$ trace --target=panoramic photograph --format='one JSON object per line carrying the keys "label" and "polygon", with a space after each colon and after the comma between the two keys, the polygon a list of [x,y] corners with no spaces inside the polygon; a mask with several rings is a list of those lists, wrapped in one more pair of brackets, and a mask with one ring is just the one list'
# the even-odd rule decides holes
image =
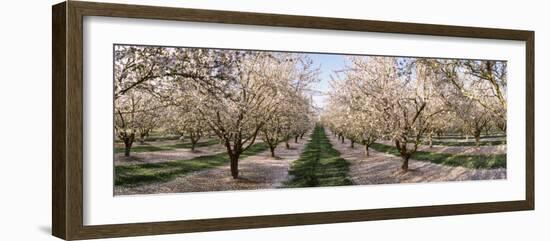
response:
{"label": "panoramic photograph", "polygon": [[360,185],[495,180],[506,179],[507,61],[496,60],[460,59],[316,53],[116,44],[113,48],[114,94],[114,195],[204,192]]}

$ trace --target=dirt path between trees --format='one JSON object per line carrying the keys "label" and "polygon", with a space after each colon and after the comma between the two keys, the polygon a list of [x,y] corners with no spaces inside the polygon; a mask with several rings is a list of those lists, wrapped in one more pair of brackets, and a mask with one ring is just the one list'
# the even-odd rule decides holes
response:
{"label": "dirt path between trees", "polygon": [[194,152],[187,148],[183,148],[171,150],[162,151],[142,152],[135,152],[131,153],[130,157],[125,157],[123,153],[115,153],[114,159],[116,166],[123,165],[131,165],[149,163],[156,163],[177,160],[186,160],[191,159],[202,156],[214,155],[220,153],[225,152],[226,148],[222,144],[213,145],[201,147],[197,147]]}
{"label": "dirt path between trees", "polygon": [[[433,147],[429,147],[428,145],[421,145],[418,147],[418,151],[434,152],[438,153],[453,154],[467,154],[476,155],[499,154],[506,154],[506,145],[484,146],[478,146],[480,147],[472,146],[451,146],[437,145],[433,145]],[[387,145],[394,146],[394,143],[391,141],[377,141],[379,143]],[[410,144],[411,148],[412,150],[412,144]]]}
{"label": "dirt path between trees", "polygon": [[222,166],[196,172],[176,178],[170,182],[148,184],[136,187],[115,187],[115,195],[142,194],[165,193],[200,192],[211,191],[242,190],[264,189],[268,189],[280,187],[284,181],[289,179],[288,171],[292,162],[298,159],[304,148],[306,143],[310,140],[308,132],[303,139],[299,139],[299,143],[290,142],[291,149],[286,149],[284,143],[279,144],[275,151],[276,157],[272,158],[269,151],[265,151],[253,156],[246,157],[239,161],[239,179],[233,179],[230,174],[229,164]]}
{"label": "dirt path between trees", "polygon": [[456,167],[446,166],[425,161],[421,161],[410,159],[408,173],[403,173],[400,171],[401,159],[390,154],[383,153],[370,149],[370,156],[365,158],[364,145],[355,144],[355,148],[350,148],[349,139],[343,144],[333,135],[326,131],[333,147],[341,153],[341,157],[347,160],[351,163],[349,175],[354,183],[359,185],[374,184],[409,183],[432,182],[457,181],[477,180],[506,179],[506,169],[502,168],[494,169],[472,169],[461,167]]}

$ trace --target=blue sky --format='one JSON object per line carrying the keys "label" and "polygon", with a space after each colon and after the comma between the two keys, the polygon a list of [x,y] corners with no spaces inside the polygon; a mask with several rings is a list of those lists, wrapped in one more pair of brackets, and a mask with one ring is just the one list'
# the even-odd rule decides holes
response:
{"label": "blue sky", "polygon": [[337,54],[307,54],[313,61],[315,66],[320,67],[320,73],[319,77],[320,81],[314,85],[314,89],[320,92],[312,97],[315,106],[319,107],[323,107],[327,98],[323,93],[327,93],[330,88],[329,82],[331,79],[330,75],[334,75],[334,71],[342,70],[345,66],[345,55]]}

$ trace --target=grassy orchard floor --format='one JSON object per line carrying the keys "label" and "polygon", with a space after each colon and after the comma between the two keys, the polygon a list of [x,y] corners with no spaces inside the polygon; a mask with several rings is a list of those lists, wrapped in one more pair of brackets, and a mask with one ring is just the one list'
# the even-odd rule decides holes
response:
{"label": "grassy orchard floor", "polygon": [[[465,136],[460,134],[456,134],[454,135],[443,135],[439,136],[435,135],[431,138],[435,140],[438,139],[460,139],[462,140],[469,139],[471,140],[475,138],[472,136]],[[506,135],[503,133],[499,134],[480,135],[481,139],[500,138],[506,138]]]}
{"label": "grassy orchard floor", "polygon": [[340,157],[340,154],[337,150],[333,149],[331,144],[325,133],[324,128],[317,126],[311,136],[311,140],[306,146],[299,159],[293,163],[289,172],[292,177],[292,179],[284,183],[284,187],[306,187],[329,186],[334,186],[351,185],[353,184],[348,177],[349,167],[349,163],[344,159]]}
{"label": "grassy orchard floor", "polygon": [[[137,186],[155,182],[167,182],[179,176],[192,172],[224,165],[229,163],[229,156],[225,153],[221,153],[215,155],[203,156],[186,160],[178,160],[155,163],[149,163],[132,165],[116,166],[115,169],[115,186]],[[241,155],[241,159],[264,151],[268,149],[267,145],[264,143],[256,143]]]}
{"label": "grassy orchard floor", "polygon": [[[412,157],[409,172],[405,174],[399,172],[400,160],[394,147],[388,144],[375,144],[372,148],[372,157],[365,158],[363,152],[365,148],[358,144],[355,148],[349,148],[349,140],[344,145],[332,135],[327,136],[323,127],[316,127],[311,135],[306,136],[308,140],[301,140],[299,144],[291,142],[292,148],[286,149],[282,142],[276,150],[276,158],[271,158],[267,146],[263,143],[256,143],[242,155],[239,163],[240,177],[234,180],[229,174],[229,159],[227,154],[198,149],[197,156],[184,159],[184,155],[189,155],[189,150],[184,150],[187,143],[158,143],[152,145],[168,148],[163,150],[149,151],[143,149],[142,153],[136,153],[137,160],[122,160],[115,166],[115,195],[162,193],[172,193],[214,191],[304,187],[397,183],[407,183],[441,181],[506,179],[506,155],[473,155],[419,151]],[[210,145],[206,143],[201,145],[209,150],[213,148],[217,151],[224,151],[217,145]],[[164,155],[166,159],[152,160],[150,155]],[[177,145],[181,148],[169,149]]]}
{"label": "grassy orchard floor", "polygon": [[[417,151],[410,157],[413,159],[451,166],[460,166],[470,168],[475,168],[477,169],[482,168],[486,169],[501,168],[506,168],[506,154],[492,155],[467,155],[455,154],[439,153],[423,151]],[[379,152],[391,154],[399,157],[399,153],[395,147],[383,144],[377,143],[371,144],[371,148]]]}
{"label": "grassy orchard floor", "polygon": [[[166,151],[185,148],[191,148],[191,143],[179,143],[167,145],[152,145],[148,143],[145,143],[147,144],[134,146],[131,149],[131,153],[150,152],[162,151]],[[198,147],[202,147],[214,145],[219,143],[219,141],[214,139],[206,141],[200,142],[199,142],[195,145],[196,149]],[[125,148],[121,147],[117,147],[116,149],[115,147],[115,153],[123,153],[125,149]]]}
{"label": "grassy orchard floor", "polygon": [[[433,140],[432,143],[434,145],[454,146],[476,146],[476,145],[475,141],[461,142],[445,141]],[[498,140],[486,141],[482,140],[481,142],[480,140],[480,146],[488,146],[505,145],[507,141],[503,140]],[[429,144],[427,143],[429,142],[424,142],[425,145]]]}
{"label": "grassy orchard floor", "polygon": [[[478,168],[478,169],[459,166],[444,165],[424,160],[410,159],[408,172],[404,173],[401,170],[402,161],[400,157],[395,155],[384,152],[380,152],[371,147],[369,158],[365,156],[364,146],[356,143],[354,148],[351,149],[349,139],[342,143],[336,136],[329,134],[329,138],[333,148],[339,151],[342,157],[350,163],[350,170],[349,175],[354,184],[359,185],[384,184],[409,183],[438,182],[481,180],[491,180],[506,179],[506,168]],[[389,146],[385,147],[389,149]]]}
{"label": "grassy orchard floor", "polygon": [[289,170],[292,163],[299,158],[309,140],[309,134],[302,139],[298,139],[298,143],[290,142],[290,148],[286,148],[285,143],[280,143],[275,151],[276,157],[271,157],[270,151],[266,150],[259,153],[239,159],[239,178],[233,179],[230,174],[230,169],[228,163],[178,175],[171,180],[164,182],[154,182],[137,185],[115,186],[115,195],[132,195],[137,194],[170,193],[205,192],[217,191],[240,190],[271,189],[281,187],[285,181],[289,180]]}

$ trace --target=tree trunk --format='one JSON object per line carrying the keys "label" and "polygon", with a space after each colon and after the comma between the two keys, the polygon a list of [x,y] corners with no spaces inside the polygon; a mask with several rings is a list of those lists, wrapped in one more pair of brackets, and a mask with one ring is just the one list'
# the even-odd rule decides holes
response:
{"label": "tree trunk", "polygon": [[128,157],[130,156],[131,146],[129,146],[125,145],[125,147],[124,156]]}
{"label": "tree trunk", "polygon": [[480,133],[476,133],[475,135],[475,139],[476,147],[479,147],[480,145]]}
{"label": "tree trunk", "polygon": [[353,140],[349,141],[351,142],[350,147],[353,148],[354,148],[354,145],[355,141]]}
{"label": "tree trunk", "polygon": [[231,174],[233,178],[233,179],[237,179],[239,175],[238,164],[238,156],[236,155],[230,154],[230,166]]}
{"label": "tree trunk", "polygon": [[300,135],[300,139],[303,139],[303,137],[305,133],[303,133]]}
{"label": "tree trunk", "polygon": [[430,133],[428,137],[429,139],[429,147],[432,148],[433,146],[433,137],[432,139],[433,135],[433,134]]}
{"label": "tree trunk", "polygon": [[345,139],[342,135],[341,137],[341,143],[344,144],[345,143]]}
{"label": "tree trunk", "polygon": [[365,144],[365,154],[367,158],[369,155],[369,145],[367,144]]}
{"label": "tree trunk", "polygon": [[195,140],[191,139],[191,151],[194,152],[195,151],[195,147],[198,141],[199,140]]}
{"label": "tree trunk", "polygon": [[403,172],[407,172],[409,167],[409,156],[402,156],[402,162],[403,160],[402,164],[401,169]]}
{"label": "tree trunk", "polygon": [[286,149],[290,149],[290,146],[288,140],[286,141],[285,142]]}
{"label": "tree trunk", "polygon": [[299,136],[297,134],[295,137],[295,143],[298,143],[298,140]]}
{"label": "tree trunk", "polygon": [[131,138],[126,138],[124,141],[125,147],[124,156],[128,157],[130,156],[131,148],[133,143],[133,139],[132,141]]}
{"label": "tree trunk", "polygon": [[150,137],[149,136],[149,132],[151,131],[145,131],[145,132],[140,134],[140,140],[141,144],[144,144],[146,142],[146,138]]}
{"label": "tree trunk", "polygon": [[271,146],[270,144],[270,147],[271,157],[275,157],[275,146]]}

